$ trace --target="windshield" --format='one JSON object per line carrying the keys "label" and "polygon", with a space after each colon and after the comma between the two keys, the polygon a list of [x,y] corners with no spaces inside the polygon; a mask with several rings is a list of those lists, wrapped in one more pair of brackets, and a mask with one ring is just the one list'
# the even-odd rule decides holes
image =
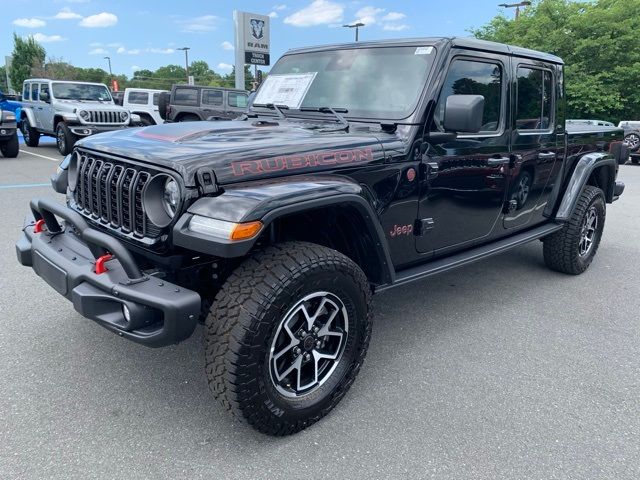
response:
{"label": "windshield", "polygon": [[56,83],[52,83],[53,97],[57,99],[79,100],[96,101],[112,101],[109,91],[105,85],[99,85],[76,83]]}
{"label": "windshield", "polygon": [[347,109],[350,116],[384,119],[401,119],[410,115],[416,106],[435,57],[435,47],[424,46],[360,48],[293,54],[282,57],[271,70],[253,102],[258,105],[273,103],[287,106],[291,109],[327,107]]}

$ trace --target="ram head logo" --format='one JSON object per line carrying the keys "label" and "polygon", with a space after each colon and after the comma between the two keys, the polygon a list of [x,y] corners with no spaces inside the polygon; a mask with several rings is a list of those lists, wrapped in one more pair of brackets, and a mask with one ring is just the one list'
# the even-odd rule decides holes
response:
{"label": "ram head logo", "polygon": [[265,22],[264,20],[254,19],[250,19],[251,33],[252,37],[256,39],[262,39],[264,35],[264,26]]}

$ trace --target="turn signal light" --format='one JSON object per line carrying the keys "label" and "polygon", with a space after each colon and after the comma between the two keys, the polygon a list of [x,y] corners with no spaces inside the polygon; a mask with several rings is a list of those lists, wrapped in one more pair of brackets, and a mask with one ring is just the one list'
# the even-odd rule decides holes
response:
{"label": "turn signal light", "polygon": [[230,236],[230,240],[243,240],[251,238],[255,236],[259,232],[262,227],[262,222],[258,221],[253,221],[251,222],[236,224]]}

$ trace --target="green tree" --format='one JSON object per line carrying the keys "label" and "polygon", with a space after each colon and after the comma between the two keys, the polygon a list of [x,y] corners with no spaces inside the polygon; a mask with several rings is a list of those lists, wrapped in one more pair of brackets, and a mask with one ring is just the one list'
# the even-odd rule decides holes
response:
{"label": "green tree", "polygon": [[0,91],[4,92],[8,92],[8,88],[6,80],[6,69],[4,65],[0,67]]}
{"label": "green tree", "polygon": [[40,67],[45,62],[46,52],[44,48],[31,36],[24,39],[13,33],[14,43],[13,57],[10,74],[14,88],[20,90],[24,81],[31,76],[31,69],[34,67]]}
{"label": "green tree", "polygon": [[640,0],[606,0],[584,1],[560,0],[537,0],[523,11],[518,19],[511,20],[501,15],[494,18],[487,24],[471,32],[477,37],[553,53],[563,58],[565,62],[565,78],[568,106],[567,118],[584,118],[597,117],[614,121],[640,118],[640,63]]}

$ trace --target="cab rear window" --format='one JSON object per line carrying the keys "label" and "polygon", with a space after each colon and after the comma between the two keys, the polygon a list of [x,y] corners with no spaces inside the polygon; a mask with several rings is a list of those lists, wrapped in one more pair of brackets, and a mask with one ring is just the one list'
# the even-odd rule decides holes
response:
{"label": "cab rear window", "polygon": [[178,105],[198,106],[198,90],[190,88],[176,88],[174,95],[174,99],[173,103]]}

